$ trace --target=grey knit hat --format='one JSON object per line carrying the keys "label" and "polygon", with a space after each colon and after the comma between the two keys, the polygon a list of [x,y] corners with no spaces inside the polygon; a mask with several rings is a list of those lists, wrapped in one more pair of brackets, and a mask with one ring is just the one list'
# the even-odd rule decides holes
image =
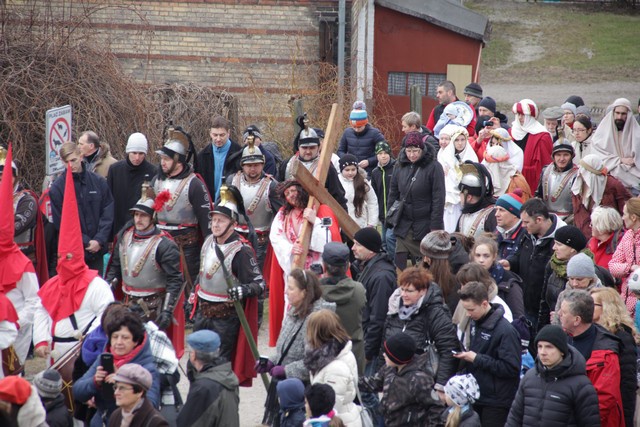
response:
{"label": "grey knit hat", "polygon": [[580,278],[597,278],[595,271],[594,261],[587,255],[583,253],[579,253],[570,259],[567,265],[567,277]]}
{"label": "grey knit hat", "polygon": [[423,256],[426,256],[432,259],[448,259],[449,255],[452,251],[452,247],[450,235],[445,231],[441,230],[437,230],[429,233],[423,238],[420,244],[420,250]]}
{"label": "grey knit hat", "polygon": [[59,395],[62,389],[62,379],[59,373],[53,369],[48,369],[37,374],[33,379],[33,383],[37,390],[39,396],[46,399],[54,399]]}
{"label": "grey knit hat", "polygon": [[456,405],[461,406],[474,403],[480,396],[479,386],[475,377],[471,374],[467,374],[463,375],[456,375],[448,380],[444,388],[445,393]]}

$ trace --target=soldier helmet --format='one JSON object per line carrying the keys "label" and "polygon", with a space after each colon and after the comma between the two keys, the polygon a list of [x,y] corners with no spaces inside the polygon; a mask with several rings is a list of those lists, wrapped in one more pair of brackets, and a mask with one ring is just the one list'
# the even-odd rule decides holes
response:
{"label": "soldier helmet", "polygon": [[164,145],[161,149],[155,151],[158,154],[173,158],[183,163],[188,162],[188,156],[190,151],[191,139],[189,135],[182,128],[170,126],[166,131],[166,137]]}
{"label": "soldier helmet", "polygon": [[235,186],[223,184],[220,189],[220,198],[210,213],[210,218],[214,214],[221,214],[237,222],[239,219],[239,214],[244,213],[243,200],[241,193]]}
{"label": "soldier helmet", "polygon": [[469,161],[460,166],[463,174],[463,175],[458,187],[463,194],[468,194],[479,197],[492,197],[494,192],[491,176],[485,166],[481,164]]}
{"label": "soldier helmet", "polygon": [[265,163],[265,157],[259,147],[255,146],[254,137],[250,135],[246,138],[247,144],[243,150],[241,159],[240,163],[243,165],[248,164]]}

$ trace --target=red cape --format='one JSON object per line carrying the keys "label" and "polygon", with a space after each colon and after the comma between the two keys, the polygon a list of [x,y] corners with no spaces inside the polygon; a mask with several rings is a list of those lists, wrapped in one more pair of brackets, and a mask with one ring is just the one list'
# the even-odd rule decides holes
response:
{"label": "red cape", "polygon": [[529,134],[524,151],[524,164],[522,172],[533,193],[537,189],[542,171],[544,167],[552,162],[552,154],[553,143],[550,135],[547,131],[536,134]]}
{"label": "red cape", "polygon": [[[232,369],[238,378],[240,386],[247,387],[252,387],[252,380],[257,375],[254,369],[255,360],[242,327],[240,327],[232,362]],[[256,343],[258,342],[258,304],[256,297],[245,299],[244,310],[251,332]]]}
{"label": "red cape", "polygon": [[18,319],[18,315],[12,302],[4,294],[0,292],[0,321],[8,321],[13,323],[17,325]]}
{"label": "red cape", "polygon": [[[263,275],[266,283],[269,288],[269,347],[275,346],[281,329],[284,316],[285,307],[284,292],[285,285],[283,277],[284,273],[271,249],[269,245],[265,260],[265,266]],[[324,205],[320,205],[317,212],[318,217],[332,217],[332,226],[330,227],[331,241],[341,242],[340,230],[338,226],[338,220],[328,206]]]}

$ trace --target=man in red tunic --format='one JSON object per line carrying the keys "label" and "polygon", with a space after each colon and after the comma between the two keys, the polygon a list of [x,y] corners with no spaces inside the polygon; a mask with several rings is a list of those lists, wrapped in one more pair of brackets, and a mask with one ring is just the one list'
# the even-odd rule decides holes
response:
{"label": "man in red tunic", "polygon": [[529,99],[523,99],[513,105],[512,110],[516,117],[509,131],[515,142],[524,152],[524,164],[522,173],[531,189],[537,188],[543,167],[553,162],[551,156],[553,144],[550,134],[543,125],[537,122],[536,118],[539,112],[535,102]]}

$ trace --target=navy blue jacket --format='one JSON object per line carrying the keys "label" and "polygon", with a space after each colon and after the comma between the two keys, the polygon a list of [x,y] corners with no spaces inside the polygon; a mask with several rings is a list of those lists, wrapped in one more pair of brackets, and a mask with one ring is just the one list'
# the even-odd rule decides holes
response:
{"label": "navy blue jacket", "polygon": [[337,153],[339,157],[349,154],[354,155],[358,161],[368,160],[369,164],[366,170],[369,175],[373,169],[377,164],[377,158],[375,154],[375,146],[377,142],[385,140],[384,136],[378,129],[373,127],[368,123],[362,132],[356,133],[354,129],[350,127],[345,130],[340,140]]}
{"label": "navy blue jacket", "polygon": [[[114,201],[106,179],[92,172],[87,171],[84,163],[82,172],[73,175],[82,235],[83,246],[87,246],[90,240],[96,240],[104,250],[106,244],[110,241],[114,216]],[[66,179],[66,174],[62,174],[52,185],[50,191],[50,197],[54,226],[59,232]]]}
{"label": "navy blue jacket", "polygon": [[[106,422],[108,425],[108,419],[112,412],[116,409],[115,400],[107,403],[103,398],[101,389],[94,383],[94,378],[97,368],[100,364],[100,357],[98,357],[89,369],[78,381],[74,382],[72,390],[74,398],[78,401],[85,402],[95,396],[97,411],[90,423],[90,427],[98,427],[102,426],[102,414],[107,413]],[[147,397],[155,408],[159,408],[160,398],[160,378],[154,362],[148,337],[146,336],[142,349],[129,363],[134,363],[140,365],[146,369],[151,373],[153,379],[152,386],[145,396]]]}
{"label": "navy blue jacket", "polygon": [[504,309],[499,304],[492,304],[492,308],[485,317],[478,321],[471,321],[471,338],[469,350],[478,353],[473,363],[467,365],[467,371],[475,376],[480,390],[480,397],[476,403],[482,406],[509,408],[514,399],[519,385],[521,361],[521,347],[520,338],[515,328],[503,317]]}

